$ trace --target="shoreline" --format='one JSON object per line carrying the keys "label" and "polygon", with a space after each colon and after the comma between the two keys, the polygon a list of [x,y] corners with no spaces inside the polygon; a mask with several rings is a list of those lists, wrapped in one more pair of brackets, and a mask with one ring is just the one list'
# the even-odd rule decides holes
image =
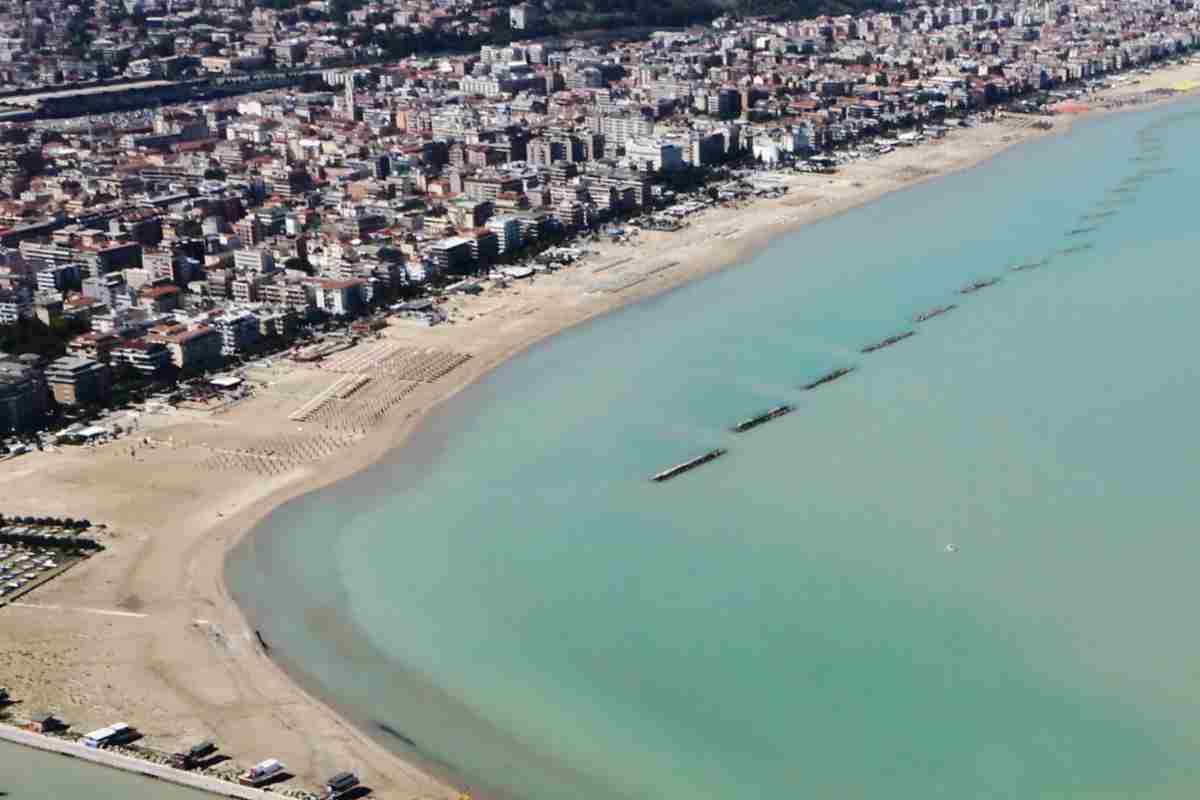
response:
{"label": "shoreline", "polygon": [[[32,594],[30,604],[4,611],[20,623],[0,636],[0,644],[36,652],[64,637],[84,636],[78,657],[84,662],[105,658],[107,634],[87,640],[86,629],[100,622],[137,645],[129,676],[112,667],[90,687],[81,686],[79,708],[108,714],[91,696],[119,685],[118,694],[148,697],[125,716],[157,743],[161,727],[182,738],[216,734],[241,763],[277,755],[308,784],[341,768],[354,769],[379,796],[451,797],[456,789],[381,745],[299,684],[257,646],[245,612],[234,601],[225,580],[225,562],[260,521],[283,503],[349,477],[402,449],[435,408],[529,348],[575,326],[739,264],[780,236],[873,202],[896,191],[977,166],[1023,142],[1068,132],[1075,118],[1057,117],[1052,130],[1040,131],[994,123],[954,131],[947,140],[848,166],[836,176],[788,176],[789,195],[740,208],[709,211],[689,228],[675,234],[647,234],[634,250],[604,245],[598,258],[506,293],[539,304],[531,310],[478,311],[494,297],[455,301],[478,321],[426,330],[390,327],[388,339],[465,350],[473,359],[437,382],[421,386],[370,436],[318,463],[266,479],[239,482],[222,473],[199,478],[196,460],[214,436],[238,442],[264,426],[262,410],[282,418],[272,429],[282,435],[301,427],[262,405],[295,408],[295,399],[255,398],[219,418],[170,418],[154,436],[189,443],[149,449],[125,462],[127,444],[107,445],[112,453],[67,455],[33,454],[0,466],[0,486],[35,507],[2,510],[26,514],[45,507],[86,508],[90,517],[114,524],[118,532],[104,553]],[[640,264],[652,269],[623,288],[585,291],[574,285],[581,271],[612,277]],[[144,617],[149,636],[123,633],[129,622],[103,617],[105,607]],[[1148,77],[1165,83],[1200,72],[1200,64],[1163,69]],[[75,665],[65,662],[47,680],[71,687]],[[78,611],[48,623],[41,606]],[[1083,118],[1149,107],[1142,103],[1124,109],[1091,111]],[[1133,94],[1152,88],[1141,84],[1111,91]],[[655,270],[655,262],[669,257],[679,264]],[[113,470],[97,470],[97,459],[111,460]],[[68,709],[63,715],[82,724],[80,711]],[[28,668],[41,660],[36,654],[16,666]],[[282,740],[273,753],[258,742]],[[22,637],[41,626],[40,642]],[[636,263],[603,269],[623,257]],[[71,492],[84,501],[62,506]],[[125,708],[117,697],[112,710]]]}

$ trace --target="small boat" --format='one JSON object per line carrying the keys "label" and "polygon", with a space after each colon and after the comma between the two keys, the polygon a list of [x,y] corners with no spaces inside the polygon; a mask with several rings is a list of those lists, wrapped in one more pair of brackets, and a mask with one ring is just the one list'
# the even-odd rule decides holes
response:
{"label": "small boat", "polygon": [[944,551],[948,553],[953,553],[958,552],[959,549],[957,545],[952,543],[947,543],[944,548]]}

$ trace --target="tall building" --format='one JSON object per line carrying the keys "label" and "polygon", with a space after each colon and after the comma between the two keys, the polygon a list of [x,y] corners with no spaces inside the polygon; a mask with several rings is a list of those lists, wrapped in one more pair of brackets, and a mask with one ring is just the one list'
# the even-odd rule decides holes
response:
{"label": "tall building", "polygon": [[109,367],[103,363],[87,358],[73,356],[64,356],[50,363],[45,372],[46,382],[58,405],[77,406],[103,402],[108,399],[111,391],[111,379]]}
{"label": "tall building", "polygon": [[498,241],[499,253],[506,254],[517,250],[522,246],[521,237],[520,222],[516,216],[496,216],[488,220],[485,226],[496,234]]}
{"label": "tall building", "polygon": [[317,308],[333,316],[342,317],[354,315],[361,309],[365,281],[358,279],[326,279],[316,283],[314,289],[315,303]]}
{"label": "tall building", "polygon": [[636,165],[637,169],[651,172],[666,171],[679,168],[683,165],[682,151],[679,145],[656,138],[630,139],[625,142],[626,157]]}
{"label": "tall building", "polygon": [[429,249],[430,257],[434,266],[439,274],[464,274],[470,271],[474,265],[474,255],[471,241],[461,237],[453,237],[440,240],[432,244]]}
{"label": "tall building", "polygon": [[34,312],[32,294],[27,287],[20,287],[10,290],[0,288],[0,325],[12,325],[23,319],[28,319],[34,316]]}
{"label": "tall building", "polygon": [[44,379],[40,370],[15,360],[0,356],[0,433],[24,432],[33,429],[40,423],[47,407],[47,394]]}

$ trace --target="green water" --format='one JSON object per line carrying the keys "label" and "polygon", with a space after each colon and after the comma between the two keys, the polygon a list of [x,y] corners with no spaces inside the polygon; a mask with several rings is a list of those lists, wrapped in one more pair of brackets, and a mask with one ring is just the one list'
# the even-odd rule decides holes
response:
{"label": "green water", "polygon": [[[1200,170],[1198,106],[1183,104],[1081,125],[1069,135],[1023,145],[985,164],[781,238],[744,266],[619,312],[538,346],[444,407],[403,453],[355,478],[280,508],[230,560],[230,584],[287,668],[397,750],[414,753],[487,795],[539,800],[796,795],[813,798],[1194,798],[1200,648],[1193,631],[1200,455],[1192,415],[1200,388],[1195,356],[1200,270],[1194,191]],[[860,346],[910,326],[911,314],[950,301],[961,305],[896,346],[863,357]],[[667,484],[650,484],[648,475],[718,445],[730,454]],[[797,411],[740,437],[727,430],[736,421],[783,402]],[[842,363],[860,366],[851,376],[810,393],[796,387]],[[964,298],[955,289],[986,275],[1004,275],[1001,284]],[[1049,256],[1042,269],[1008,273],[1010,265]],[[412,741],[379,732],[378,721]]]}

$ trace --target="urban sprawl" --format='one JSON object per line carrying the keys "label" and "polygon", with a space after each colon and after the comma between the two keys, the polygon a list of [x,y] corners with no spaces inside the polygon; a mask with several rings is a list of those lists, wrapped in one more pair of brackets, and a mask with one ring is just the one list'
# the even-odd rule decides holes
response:
{"label": "urban sprawl", "polygon": [[[399,317],[430,326],[448,321],[438,306],[454,291],[476,292],[574,262],[590,238],[683,228],[691,212],[784,189],[770,179],[779,170],[832,172],[843,159],[871,156],[941,134],[982,114],[1044,111],[1157,61],[1186,57],[1196,45],[1200,11],[1182,2],[904,4],[878,13],[799,20],[720,17],[702,26],[626,40],[613,35],[581,40],[538,34],[555,3],[500,5],[462,0],[398,0],[349,8],[318,0],[286,8],[255,7],[235,0],[98,0],[94,7],[32,1],[6,4],[0,30],[0,244],[0,434],[13,454],[40,442],[30,435],[48,428],[87,440],[102,409],[149,397],[207,402],[241,391],[228,366],[276,352],[315,360]],[[501,28],[507,41],[447,55],[390,57],[405,42],[481,41]]]}

